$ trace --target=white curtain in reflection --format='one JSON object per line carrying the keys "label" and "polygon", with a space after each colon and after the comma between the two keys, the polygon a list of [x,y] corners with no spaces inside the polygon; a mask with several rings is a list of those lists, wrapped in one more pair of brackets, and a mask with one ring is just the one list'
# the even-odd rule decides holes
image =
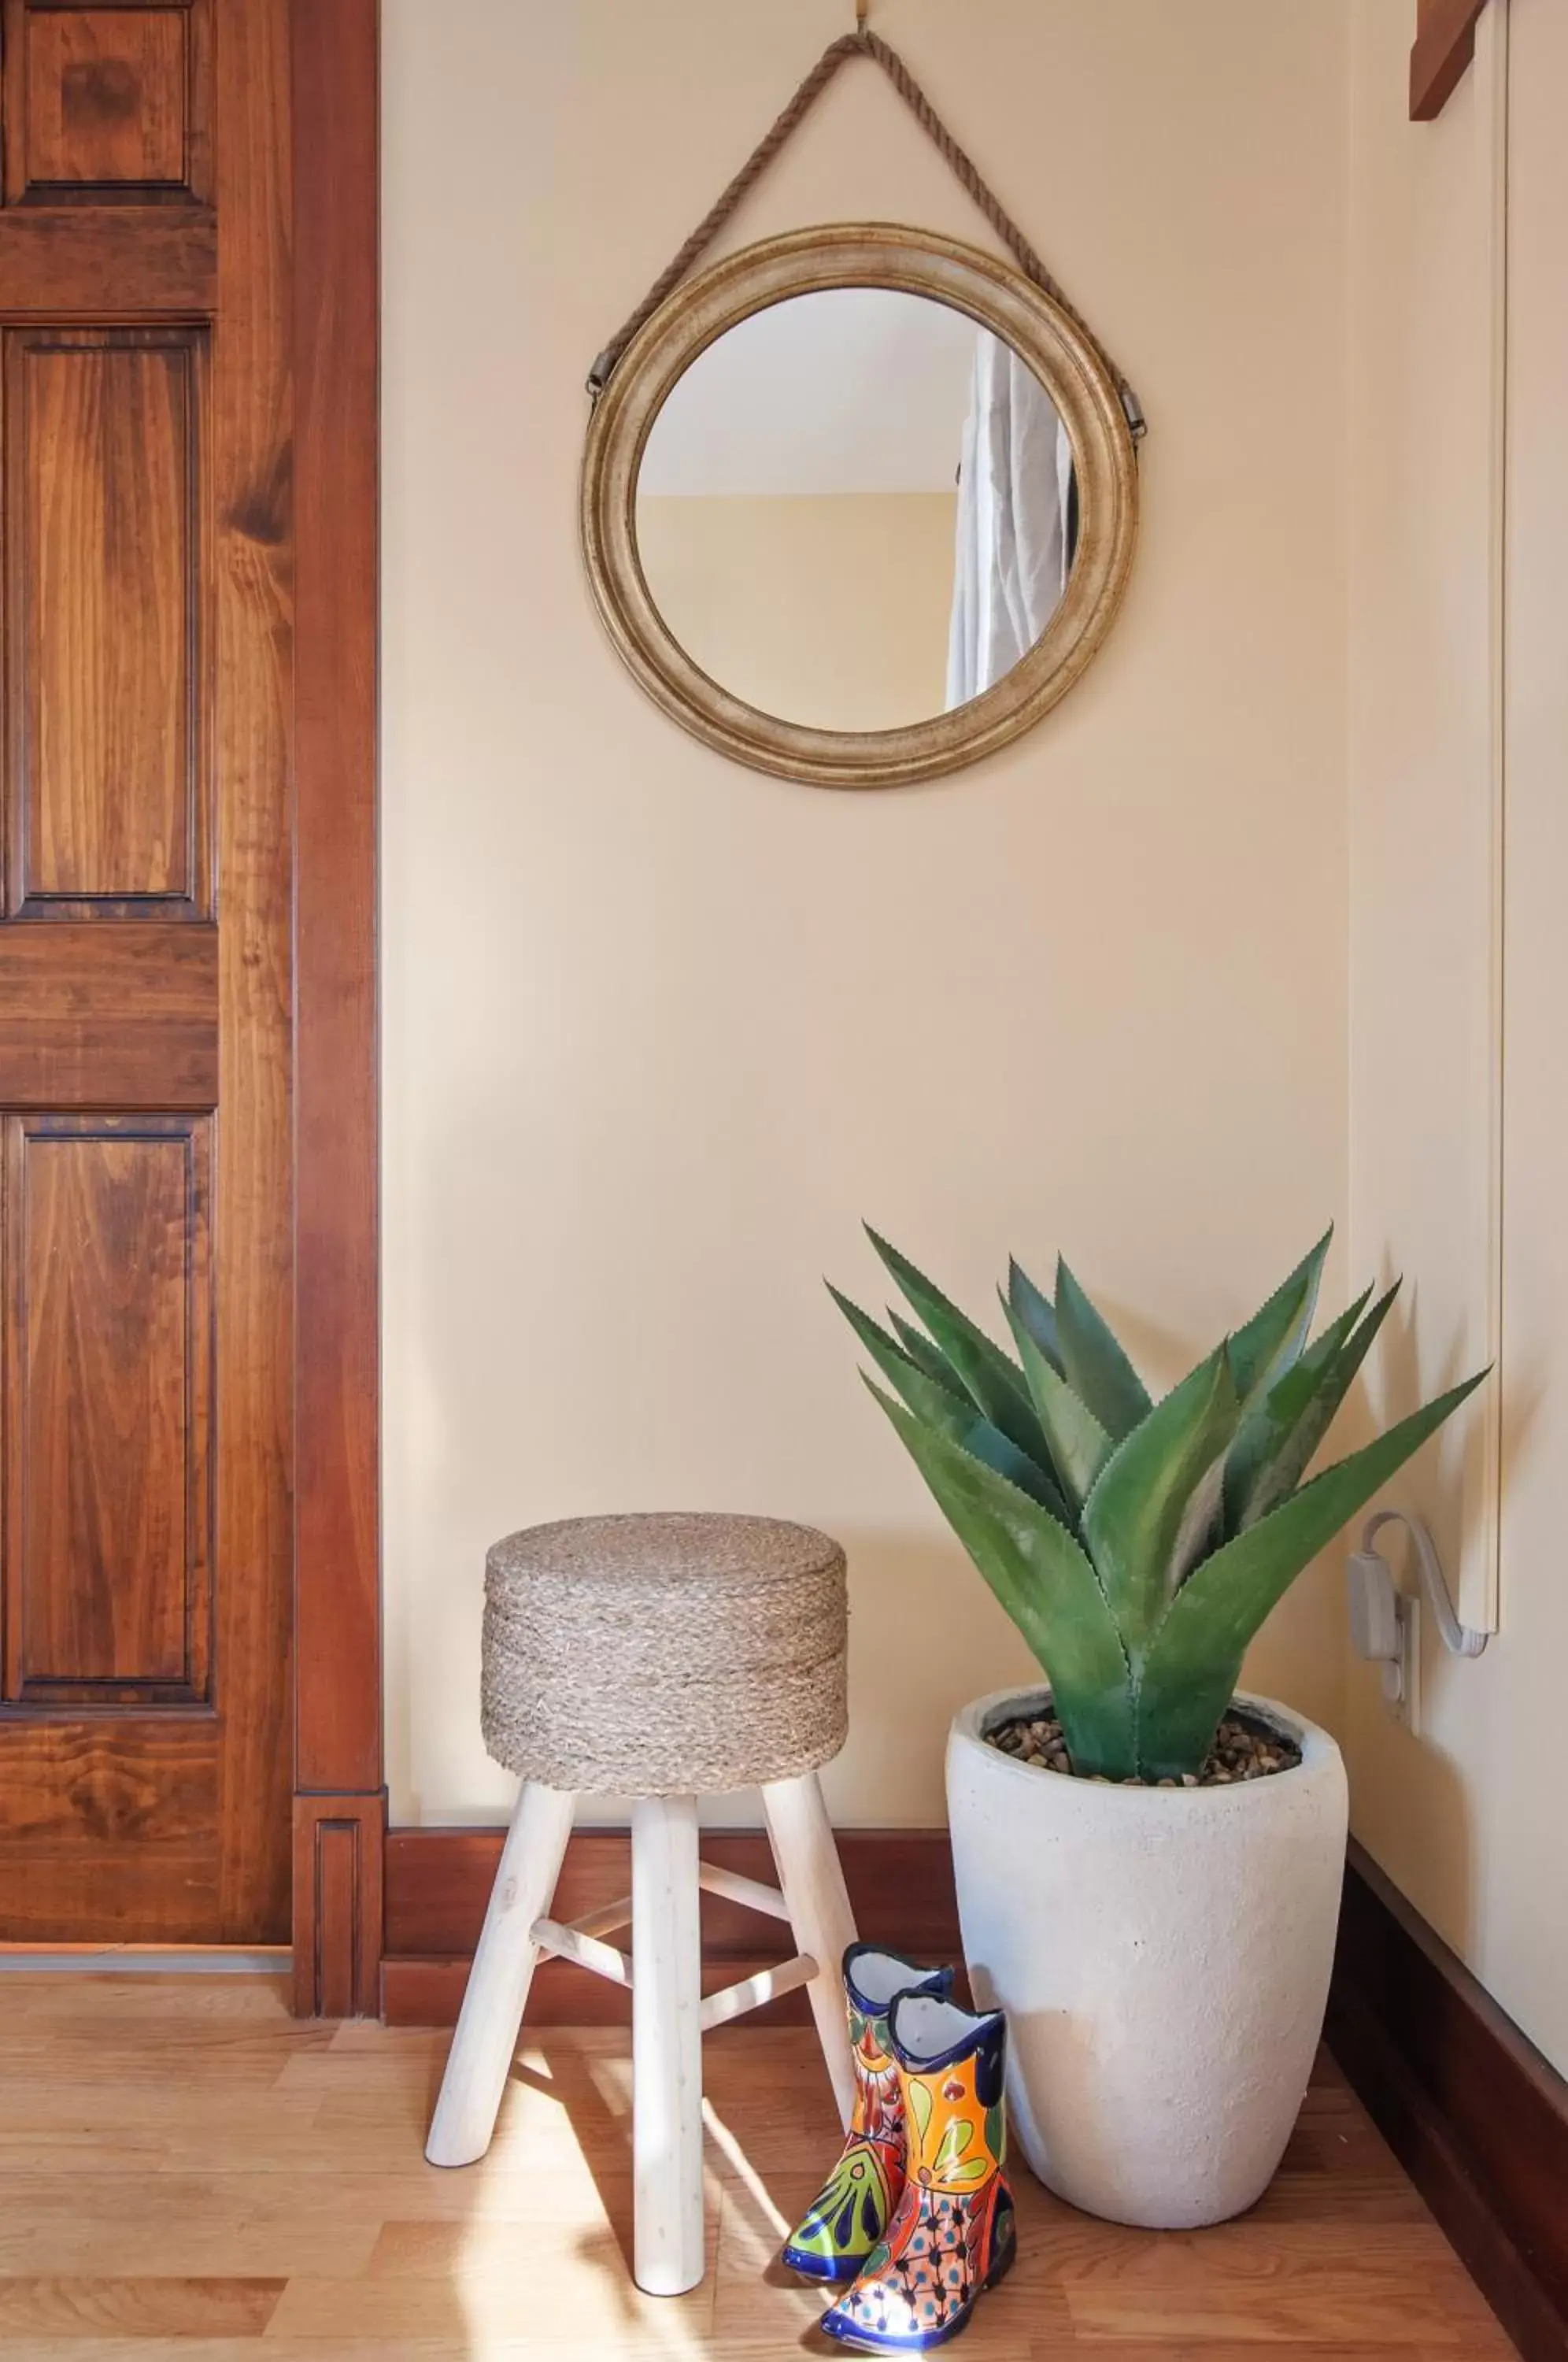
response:
{"label": "white curtain in reflection", "polygon": [[1068,507],[1072,464],[1071,444],[1046,392],[1026,365],[999,338],[978,330],[970,409],[964,432],[959,479],[954,598],[949,641],[947,702],[950,709],[976,697],[1005,675],[1037,639],[1063,594],[1068,566]]}

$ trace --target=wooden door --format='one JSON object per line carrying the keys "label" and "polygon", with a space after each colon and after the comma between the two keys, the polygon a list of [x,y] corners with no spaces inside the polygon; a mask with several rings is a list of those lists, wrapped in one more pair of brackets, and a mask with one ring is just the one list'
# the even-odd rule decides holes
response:
{"label": "wooden door", "polygon": [[3,0],[4,168],[0,223],[0,644],[4,828],[0,943],[1,1342],[0,1939],[283,1942],[290,1932],[293,1515],[293,611],[289,0]]}

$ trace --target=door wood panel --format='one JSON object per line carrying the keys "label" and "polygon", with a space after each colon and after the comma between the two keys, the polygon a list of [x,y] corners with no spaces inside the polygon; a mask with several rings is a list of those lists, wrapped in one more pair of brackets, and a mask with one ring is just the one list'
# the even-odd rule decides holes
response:
{"label": "door wood panel", "polygon": [[212,926],[164,926],[118,922],[112,929],[97,924],[0,925],[0,1106],[20,1110],[86,1107],[106,1109],[160,1106],[171,1109],[211,1109],[217,1102],[218,1054],[217,931]]}
{"label": "door wood panel", "polygon": [[210,0],[4,0],[5,83],[7,126],[5,193],[8,204],[82,201],[135,203],[206,199],[210,194]]}
{"label": "door wood panel", "polygon": [[207,909],[205,801],[200,784],[201,527],[197,417],[203,380],[201,331],[61,334],[28,328],[6,338],[6,657],[11,865],[7,906],[12,912],[75,914],[108,900],[132,910],[170,906],[195,917]]}
{"label": "door wood panel", "polygon": [[7,1308],[7,1623],[3,1694],[6,1700],[106,1705],[204,1704],[211,1652],[211,1120],[48,1117],[7,1120],[6,1259],[12,1281]]}
{"label": "door wood panel", "polygon": [[291,1932],[294,1348],[293,598],[293,16],[320,0],[103,1],[4,0],[5,203],[0,203],[0,578],[4,583],[6,890],[0,914],[0,1128],[6,1149],[0,1243],[0,1941],[279,1942]]}
{"label": "door wood panel", "polygon": [[147,184],[180,185],[183,182],[185,141],[185,10],[168,6],[134,10],[84,7],[29,12],[27,29],[28,186]]}
{"label": "door wood panel", "polygon": [[210,211],[153,213],[152,209],[64,208],[0,210],[0,320],[61,320],[84,315],[115,320],[153,320],[161,315],[210,313],[215,305],[217,262],[215,219]]}
{"label": "door wood panel", "polygon": [[0,1895],[6,1942],[50,1944],[102,1940],[143,1943],[248,1941],[245,1928],[219,1937],[224,1735],[216,1712],[122,1715],[6,1710],[0,1748],[5,1778],[0,1826]]}

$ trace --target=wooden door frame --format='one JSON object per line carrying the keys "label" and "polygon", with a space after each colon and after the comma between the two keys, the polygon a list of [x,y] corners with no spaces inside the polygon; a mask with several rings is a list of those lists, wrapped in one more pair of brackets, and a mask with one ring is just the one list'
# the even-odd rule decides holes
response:
{"label": "wooden door frame", "polygon": [[295,619],[295,1533],[293,2004],[301,2015],[379,2014],[384,1828],[379,1445],[379,1116],[377,961],[379,267],[379,0],[290,0],[293,84]]}

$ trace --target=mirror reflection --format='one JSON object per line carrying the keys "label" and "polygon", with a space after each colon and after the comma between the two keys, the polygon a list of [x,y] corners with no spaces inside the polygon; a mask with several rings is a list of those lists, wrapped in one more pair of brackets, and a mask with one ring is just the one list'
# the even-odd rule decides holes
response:
{"label": "mirror reflection", "polygon": [[637,481],[635,532],[645,579],[668,629],[710,679],[761,712],[807,726],[860,733],[911,725],[971,700],[1005,676],[1040,636],[1063,594],[1077,542],[1077,486],[1070,442],[1044,386],[1010,348],[958,310],[922,295],[876,287],[802,293],[752,315],[709,345],[674,386],[649,431]]}

